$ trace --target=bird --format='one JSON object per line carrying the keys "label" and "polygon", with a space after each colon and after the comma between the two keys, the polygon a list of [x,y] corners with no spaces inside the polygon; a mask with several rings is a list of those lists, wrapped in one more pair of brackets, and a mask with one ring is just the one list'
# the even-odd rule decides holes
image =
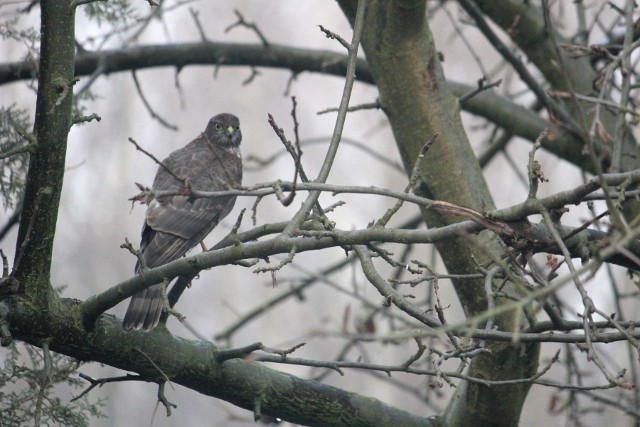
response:
{"label": "bird", "polygon": [[[239,120],[234,114],[222,113],[210,119],[204,132],[185,146],[171,153],[158,168],[150,194],[165,191],[178,191],[183,193],[187,184],[192,190],[207,191],[221,191],[240,186],[242,179],[242,162],[240,147],[242,137]],[[148,205],[141,234],[140,255],[148,268],[154,268],[178,259],[203,240],[232,209],[237,196],[229,196],[210,198],[193,198],[188,195],[180,195],[152,197],[146,200]],[[123,321],[124,330],[138,330],[149,331],[158,325],[164,306],[164,289],[166,282],[152,286],[136,294],[132,297]],[[140,273],[141,266],[140,259],[135,266],[135,274]]]}

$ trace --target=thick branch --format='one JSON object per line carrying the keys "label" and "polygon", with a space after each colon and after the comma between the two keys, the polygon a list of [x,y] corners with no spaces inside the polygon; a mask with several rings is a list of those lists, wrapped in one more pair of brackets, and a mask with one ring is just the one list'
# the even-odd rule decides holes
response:
{"label": "thick branch", "polygon": [[[190,65],[243,66],[259,66],[286,69],[295,73],[314,72],[342,76],[346,73],[347,55],[330,51],[303,49],[271,44],[266,48],[260,44],[239,44],[206,42],[163,45],[151,45],[95,52],[83,51],[77,55],[75,69],[76,76],[90,76],[99,69],[105,74],[165,66],[181,68]],[[470,113],[484,117],[515,135],[533,142],[544,129],[549,129],[554,137],[543,143],[544,147],[558,156],[582,168],[592,171],[590,161],[582,151],[584,141],[550,123],[535,113],[500,96],[491,91],[485,91],[462,103],[462,108]],[[20,80],[34,78],[33,60],[12,63],[0,64],[0,85]],[[366,60],[358,59],[356,67],[356,79],[361,82],[374,83]],[[458,98],[472,91],[474,87],[455,82],[449,82],[449,88]]]}
{"label": "thick branch", "polygon": [[[298,73],[306,71],[312,71],[344,76],[347,66],[347,55],[327,50],[310,50],[275,44],[270,44],[268,48],[261,44],[243,44],[202,41],[195,43],[180,43],[164,45],[146,45],[121,49],[98,51],[83,51],[78,53],[75,64],[75,76],[91,75],[97,70],[101,70],[103,74],[166,66],[180,68],[190,65],[243,66],[256,66],[282,68]],[[32,61],[20,61],[20,62],[0,64],[0,85],[20,80],[33,78],[35,74]],[[356,75],[358,79],[371,82],[371,76],[365,61],[358,58],[356,68]]]}
{"label": "thick branch", "polygon": [[[243,259],[263,258],[277,254],[288,254],[295,248],[296,253],[355,244],[367,244],[373,242],[393,242],[405,244],[432,244],[454,240],[456,236],[462,236],[460,240],[472,233],[476,233],[482,229],[480,225],[471,221],[470,220],[430,230],[410,230],[373,228],[360,230],[340,230],[311,233],[309,237],[275,238],[270,240],[244,243],[228,248],[211,251],[180,259],[159,267],[148,270],[88,299],[81,306],[85,323],[89,325],[102,313],[125,299],[142,290],[160,282],[165,278],[172,279],[178,276],[193,276],[204,269],[233,263]],[[596,243],[606,245],[609,236],[606,232],[594,230],[585,230],[570,239],[566,244],[576,258],[583,257],[588,249]],[[529,237],[536,240],[538,245],[531,250],[553,253],[560,253],[544,224],[530,224]],[[604,259],[609,262],[636,269],[637,265],[623,255],[616,254]],[[627,249],[640,258],[640,241],[634,240],[628,244]],[[564,226],[561,231],[565,235],[572,233],[574,229]],[[243,233],[236,236],[238,242],[249,240]],[[255,236],[254,230],[249,230],[246,236]]]}
{"label": "thick branch", "polygon": [[45,322],[38,312],[28,312],[17,309],[10,311],[8,319],[13,337],[34,345],[41,345],[42,339],[47,339],[51,350],[82,360],[98,361],[124,370],[138,372],[143,379],[150,381],[162,381],[166,379],[207,395],[225,400],[250,411],[259,403],[262,413],[279,417],[291,422],[305,425],[366,426],[399,424],[405,426],[434,426],[433,421],[415,416],[382,403],[375,399],[347,392],[310,380],[305,380],[252,363],[237,359],[218,363],[216,357],[218,350],[213,344],[206,342],[196,342],[174,337],[160,330],[147,333],[125,332],[121,329],[119,321],[111,317],[102,317],[92,332],[86,332],[80,327],[79,308],[76,301],[63,299],[64,307]]}
{"label": "thick branch", "polygon": [[68,0],[61,2],[43,2],[41,16],[41,33],[42,37],[39,66],[39,73],[34,132],[38,142],[31,155],[22,215],[18,235],[18,245],[21,249],[16,252],[16,277],[28,295],[37,299],[42,309],[45,310],[53,293],[49,280],[53,243],[64,173],[67,136],[71,122],[72,90],[75,82],[73,73],[74,55],[74,9]]}
{"label": "thick branch", "polygon": [[[362,44],[380,95],[380,103],[389,120],[406,171],[411,171],[423,144],[436,132],[440,135],[437,142],[430,150],[420,169],[420,183],[417,194],[480,211],[494,208],[494,203],[461,122],[458,103],[446,84],[440,61],[426,17],[426,0],[400,1],[370,1]],[[513,425],[517,423],[529,386],[502,386],[486,390],[479,385],[463,382],[456,392],[451,404],[445,413],[452,425],[463,425],[471,420],[479,424],[487,424],[498,413],[502,414],[499,425]],[[493,380],[524,378],[534,375],[537,365],[535,345],[510,346],[493,343],[487,346],[492,354],[483,354],[473,359],[470,368],[471,375]],[[437,248],[450,274],[467,274],[474,271],[478,265],[493,259],[502,251],[499,241],[491,234],[481,233],[477,236],[438,243]],[[487,297],[481,280],[454,280],[456,293],[467,316],[471,317],[485,311],[487,307]],[[429,227],[451,224],[459,220],[451,215],[436,214],[433,210],[424,210],[424,218]],[[521,327],[516,317],[511,313],[496,319],[496,324],[502,330],[513,330]],[[340,4],[349,19],[353,21],[354,1],[340,0]],[[512,298],[519,298],[523,293],[514,287],[503,289]],[[522,350],[530,356],[524,363],[519,354]]]}

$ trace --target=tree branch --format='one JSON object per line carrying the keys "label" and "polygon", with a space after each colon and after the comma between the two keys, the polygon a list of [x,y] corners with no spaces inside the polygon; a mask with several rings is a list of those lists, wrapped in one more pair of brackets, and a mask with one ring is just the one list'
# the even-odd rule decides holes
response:
{"label": "tree branch", "polygon": [[[263,413],[277,416],[293,423],[308,425],[374,425],[398,423],[404,426],[435,426],[434,421],[419,417],[384,404],[375,399],[348,392],[310,380],[305,380],[252,363],[236,359],[218,363],[215,356],[219,351],[213,344],[206,342],[196,342],[175,337],[160,330],[147,333],[123,332],[119,320],[103,315],[92,332],[86,332],[80,326],[80,312],[77,302],[73,300],[63,300],[63,306],[46,322],[42,322],[42,313],[26,311],[24,307],[10,311],[8,318],[14,337],[37,346],[41,345],[41,340],[47,337],[50,350],[82,360],[91,360],[125,370],[139,372],[141,380],[161,383],[167,378],[172,382],[187,387],[203,394],[225,400],[250,411],[254,409],[255,402],[259,400]],[[132,351],[114,351],[115,348],[144,348],[146,358]]]}
{"label": "tree branch", "polygon": [[54,294],[49,281],[54,237],[56,230],[59,202],[63,183],[67,137],[70,125],[72,102],[72,88],[76,81],[73,74],[74,54],[75,11],[66,0],[66,6],[58,2],[49,2],[41,5],[41,31],[42,37],[40,53],[34,135],[37,135],[37,143],[30,158],[28,175],[18,236],[18,246],[26,243],[16,256],[20,256],[20,263],[13,261],[17,269],[15,277],[20,283],[26,294],[36,299],[41,308],[48,307]]}
{"label": "tree branch", "polygon": [[[237,65],[280,68],[289,70],[296,74],[307,71],[340,76],[345,76],[348,56],[330,51],[295,48],[283,45],[270,44],[269,50],[258,44],[240,44],[207,42],[164,45],[150,45],[94,52],[85,50],[77,55],[75,67],[76,76],[90,76],[98,69],[104,74],[158,67],[175,67],[181,69],[189,65],[239,66]],[[549,129],[554,137],[552,143],[543,144],[544,148],[566,160],[592,172],[591,160],[582,154],[583,141],[542,118],[534,112],[490,91],[485,91],[463,102],[462,109],[487,119],[518,136],[533,142],[544,129]],[[34,77],[33,60],[0,64],[0,85]],[[367,61],[357,59],[355,72],[357,80],[366,83],[374,83]],[[456,96],[461,97],[477,89],[474,87],[454,82],[449,82],[450,89]]]}

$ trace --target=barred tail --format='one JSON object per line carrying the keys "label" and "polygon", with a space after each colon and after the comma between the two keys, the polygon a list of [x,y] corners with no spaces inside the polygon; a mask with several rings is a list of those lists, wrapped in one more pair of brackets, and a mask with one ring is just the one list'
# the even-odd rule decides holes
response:
{"label": "barred tail", "polygon": [[149,331],[158,325],[163,308],[163,299],[162,294],[164,284],[158,284],[136,294],[132,298],[123,321],[123,328],[126,330],[138,330]]}

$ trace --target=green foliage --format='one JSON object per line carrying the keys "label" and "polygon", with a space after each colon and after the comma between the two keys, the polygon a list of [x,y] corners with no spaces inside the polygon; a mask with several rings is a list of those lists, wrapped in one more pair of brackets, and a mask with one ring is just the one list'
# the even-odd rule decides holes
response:
{"label": "green foliage", "polygon": [[13,40],[26,43],[30,48],[32,48],[39,44],[40,39],[40,35],[36,28],[31,27],[24,29],[20,29],[17,27],[18,21],[18,17],[0,22],[0,36],[4,40]]}
{"label": "green foliage", "polygon": [[87,395],[72,402],[63,402],[54,391],[54,386],[65,386],[72,389],[80,389],[87,385],[81,380],[72,376],[79,367],[80,361],[52,352],[45,352],[30,345],[20,344],[21,350],[14,343],[0,368],[0,426],[44,425],[89,426],[91,418],[105,417],[101,410],[105,402],[101,399],[91,403]]}
{"label": "green foliage", "polygon": [[87,16],[95,21],[100,25],[106,22],[113,25],[122,24],[130,20],[133,15],[133,9],[130,4],[129,0],[112,0],[107,2],[99,1],[93,2],[83,6],[82,9]]}
{"label": "green foliage", "polygon": [[0,39],[5,40],[14,41],[26,47],[23,59],[29,61],[34,61],[38,54],[40,42],[40,34],[35,27],[29,27],[21,29],[19,23],[19,17],[15,17],[0,21]]}
{"label": "green foliage", "polygon": [[28,165],[28,150],[29,142],[27,139],[28,132],[27,130],[31,125],[28,113],[24,110],[18,109],[14,105],[7,108],[0,106],[0,193],[5,209],[13,206],[15,199],[20,199],[23,193],[25,184]]}

